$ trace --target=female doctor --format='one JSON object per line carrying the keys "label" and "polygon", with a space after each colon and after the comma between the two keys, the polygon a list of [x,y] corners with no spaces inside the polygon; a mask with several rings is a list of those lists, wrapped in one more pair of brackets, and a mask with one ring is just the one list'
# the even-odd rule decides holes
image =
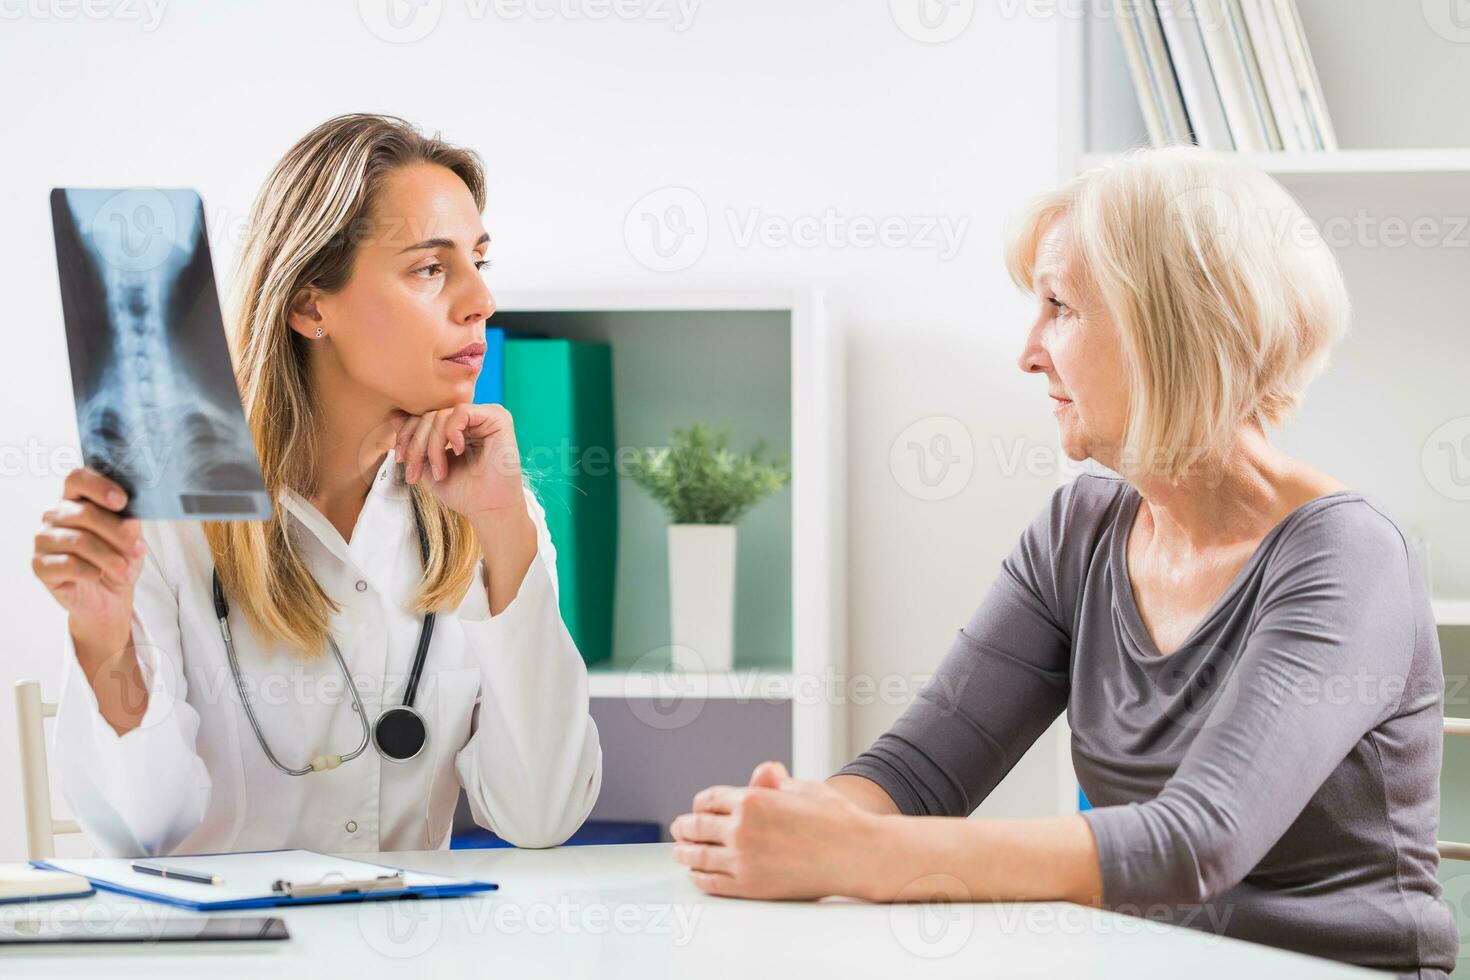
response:
{"label": "female doctor", "polygon": [[587,817],[601,786],[601,748],[588,706],[586,669],[558,611],[554,551],[539,503],[523,483],[511,417],[501,406],[472,403],[487,322],[496,307],[485,283],[484,178],[478,157],[389,117],[350,114],[327,121],[300,140],[272,170],[251,213],[232,311],[237,382],[275,511],[265,522],[148,522],[119,516],[123,489],[92,469],[74,469],[35,539],[33,570],[68,613],[64,679],[53,744],[64,795],[100,854],[137,855],[298,847],[327,851],[424,849],[446,847],[459,790],[465,789],[475,821],[520,847],[562,843]]}

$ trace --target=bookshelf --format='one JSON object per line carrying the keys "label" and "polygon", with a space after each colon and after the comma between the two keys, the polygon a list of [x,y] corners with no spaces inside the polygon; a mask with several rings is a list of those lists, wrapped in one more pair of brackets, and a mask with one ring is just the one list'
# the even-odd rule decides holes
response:
{"label": "bookshelf", "polygon": [[[1323,231],[1341,263],[1354,307],[1352,326],[1294,418],[1271,436],[1285,451],[1382,500],[1404,528],[1430,542],[1434,613],[1445,657],[1447,715],[1470,716],[1470,635],[1470,458],[1449,459],[1459,442],[1458,419],[1470,437],[1470,404],[1464,397],[1470,342],[1464,311],[1470,307],[1470,227],[1470,126],[1458,90],[1442,84],[1447,77],[1470,77],[1470,44],[1444,36],[1416,4],[1368,4],[1349,17],[1331,0],[1297,0],[1341,148],[1331,152],[1256,152],[1241,155],[1279,180]],[[1148,139],[1109,5],[1088,5],[1082,15],[1059,19],[1058,173],[1063,180]],[[1470,823],[1470,785],[1457,786],[1452,774],[1470,764],[1470,747],[1450,742],[1444,760],[1442,838],[1470,839]],[[1036,745],[1053,763],[1052,797],[1056,813],[1075,813],[1078,793],[1070,756],[1070,734],[1063,716]],[[1445,862],[1440,877],[1470,882],[1463,863]],[[1426,218],[1436,233],[1416,240],[1407,230]],[[1376,67],[1390,63],[1404,70],[1375,75]],[[1062,483],[1076,475],[1076,466],[1062,467]]]}
{"label": "bookshelf", "polygon": [[1441,599],[1434,599],[1434,611],[1436,624],[1443,629],[1453,627],[1470,627],[1470,599]]}
{"label": "bookshelf", "polygon": [[698,673],[670,670],[666,515],[626,475],[618,478],[618,550],[612,659],[589,666],[589,693],[604,752],[604,784],[592,819],[655,821],[663,828],[689,805],[695,791],[714,783],[744,783],[754,765],[768,758],[784,760],[798,778],[821,779],[846,761],[844,698],[827,696],[831,679],[845,676],[845,479],[842,347],[826,325],[821,294],[813,291],[503,291],[493,324],[514,332],[609,344],[612,351],[615,428],[618,447],[664,445],[672,431],[700,420],[730,431],[732,448],[746,448],[758,438],[790,462],[790,486],[757,505],[738,525],[734,670]]}
{"label": "bookshelf", "polygon": [[[1398,178],[1417,175],[1444,175],[1452,181],[1470,184],[1470,149],[1377,149],[1373,150],[1341,150],[1333,152],[1291,152],[1243,153],[1238,155],[1264,171],[1278,177],[1333,175],[1357,176],[1369,180],[1376,178]],[[1079,155],[1078,168],[1085,169],[1105,162],[1113,154],[1089,152]]]}
{"label": "bookshelf", "polygon": [[[1408,179],[1426,184],[1441,184],[1448,190],[1456,187],[1462,192],[1470,187],[1470,150],[1339,150],[1332,153],[1240,153],[1242,158],[1289,185],[1296,178],[1319,178],[1323,176],[1346,176],[1357,179],[1360,190],[1371,190],[1375,181],[1401,182]],[[1113,153],[1084,153],[1079,156],[1078,167],[1083,170],[1106,163]]]}

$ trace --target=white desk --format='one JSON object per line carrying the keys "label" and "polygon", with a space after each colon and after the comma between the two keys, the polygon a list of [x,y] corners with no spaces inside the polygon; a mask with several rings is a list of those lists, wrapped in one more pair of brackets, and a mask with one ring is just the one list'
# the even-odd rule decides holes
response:
{"label": "white desk", "polygon": [[[0,949],[0,977],[178,976],[204,980],[270,977],[280,980],[441,977],[445,980],[602,977],[653,978],[672,977],[841,980],[863,976],[896,980],[914,974],[976,978],[1174,978],[1186,970],[1191,980],[1292,978],[1296,980],[1386,976],[1278,950],[1064,903],[881,906],[834,899],[816,903],[756,902],[707,896],[691,884],[665,844],[562,848],[542,851],[482,850],[395,853],[364,859],[496,881],[500,891],[457,899],[353,903],[252,911],[248,915],[281,914],[293,938],[278,942]],[[98,916],[106,909],[153,915],[194,915],[145,902],[124,901],[101,893],[76,905]]]}

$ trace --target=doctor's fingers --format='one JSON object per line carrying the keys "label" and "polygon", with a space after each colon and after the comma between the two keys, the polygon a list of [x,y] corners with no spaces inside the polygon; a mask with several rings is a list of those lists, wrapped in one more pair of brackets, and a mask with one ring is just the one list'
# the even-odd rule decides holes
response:
{"label": "doctor's fingers", "polygon": [[414,432],[423,421],[423,416],[414,415],[405,417],[397,423],[394,447],[395,458],[397,462],[406,464],[408,462],[410,449]]}
{"label": "doctor's fingers", "polygon": [[440,412],[435,418],[427,445],[428,461],[436,479],[443,479],[447,474],[449,462],[445,447],[448,441],[448,428],[458,409]]}
{"label": "doctor's fingers", "polygon": [[38,553],[33,556],[32,569],[36,577],[67,611],[74,611],[75,593],[68,595],[58,591],[66,586],[74,586],[84,583],[95,583],[113,591],[126,589],[134,586],[142,567],[142,559],[138,560],[133,570],[119,580],[108,574],[104,574],[97,566],[70,553]]}
{"label": "doctor's fingers", "polygon": [[143,552],[142,522],[136,518],[124,518],[89,501],[64,499],[43,514],[43,528],[62,527],[88,531],[98,536],[125,557],[130,558]]}
{"label": "doctor's fingers", "polygon": [[142,563],[141,554],[131,557],[123,556],[95,534],[70,528],[48,528],[36,534],[33,569],[39,578],[48,585],[76,580],[93,580],[100,577],[110,585],[130,584]]}
{"label": "doctor's fingers", "polygon": [[464,456],[467,448],[466,432],[474,418],[469,406],[461,404],[455,407],[446,426],[446,441],[457,455]]}
{"label": "doctor's fingers", "polygon": [[681,814],[670,824],[670,831],[676,842],[728,844],[733,842],[734,821],[730,816],[705,812]]}
{"label": "doctor's fingers", "polygon": [[67,500],[90,500],[99,506],[111,510],[117,510],[125,505],[127,496],[125,489],[120,485],[97,471],[88,467],[78,467],[70,471],[63,481],[63,498]]}
{"label": "doctor's fingers", "polygon": [[406,456],[409,466],[406,475],[410,482],[416,482],[423,473],[428,447],[438,421],[439,411],[434,411],[421,417],[410,438]]}

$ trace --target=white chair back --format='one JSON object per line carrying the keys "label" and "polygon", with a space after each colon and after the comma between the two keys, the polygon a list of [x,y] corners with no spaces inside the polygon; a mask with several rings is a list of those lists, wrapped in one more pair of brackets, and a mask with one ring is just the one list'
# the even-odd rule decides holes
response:
{"label": "white chair back", "polygon": [[56,705],[42,700],[39,681],[23,680],[15,684],[16,715],[18,729],[22,784],[22,797],[26,826],[27,850],[29,859],[42,859],[55,857],[55,835],[81,833],[76,821],[53,818],[45,741],[44,720],[56,714]]}

